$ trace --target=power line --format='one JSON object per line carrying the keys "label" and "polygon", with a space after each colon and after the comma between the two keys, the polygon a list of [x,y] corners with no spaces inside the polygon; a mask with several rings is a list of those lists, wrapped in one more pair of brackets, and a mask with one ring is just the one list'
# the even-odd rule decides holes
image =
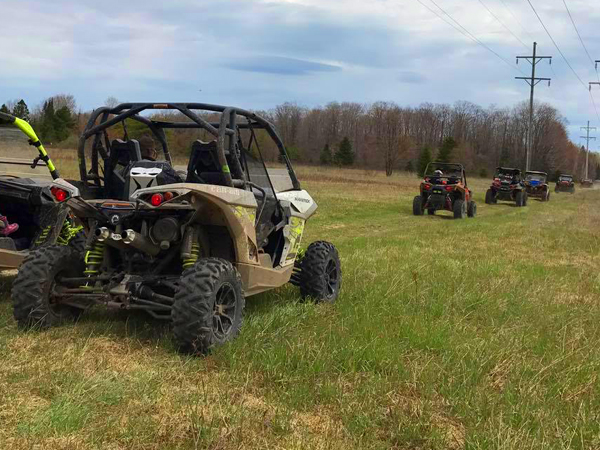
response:
{"label": "power line", "polygon": [[531,33],[524,27],[518,18],[512,11],[505,2],[504,0],[500,0],[504,6],[513,17],[521,29],[530,37],[533,42],[535,39]]}
{"label": "power line", "polygon": [[472,40],[477,43],[477,41],[450,22],[440,15],[434,10],[420,0],[417,0],[420,4],[426,8],[435,15],[446,23],[451,26],[457,31],[461,33],[464,36]]}
{"label": "power line", "polygon": [[594,61],[590,55],[586,47],[579,31],[575,23],[571,13],[567,5],[566,0],[563,0],[563,2],[567,11],[574,28],[585,51],[591,63],[594,64]]}
{"label": "power line", "polygon": [[528,48],[528,46],[514,33],[492,12],[488,6],[484,4],[482,0],[478,0],[479,2],[502,26],[517,40],[526,48]]}
{"label": "power line", "polygon": [[[573,68],[563,53],[550,33],[530,0],[525,0],[528,2],[539,21],[556,48],[563,59],[567,65],[573,73],[583,86],[587,89],[588,88]],[[599,119],[600,121],[600,116]]]}
{"label": "power line", "polygon": [[[464,34],[461,30],[462,34],[468,37],[492,53],[506,64],[513,69],[518,71],[523,74],[521,70],[517,68],[504,58],[485,44],[470,32],[443,9],[433,0],[430,0],[438,9],[457,25],[460,29],[464,30]],[[420,0],[416,0],[432,12],[439,18],[444,18],[439,15],[433,10]],[[453,28],[457,29],[454,25]],[[449,22],[445,21],[445,22],[450,24]]]}

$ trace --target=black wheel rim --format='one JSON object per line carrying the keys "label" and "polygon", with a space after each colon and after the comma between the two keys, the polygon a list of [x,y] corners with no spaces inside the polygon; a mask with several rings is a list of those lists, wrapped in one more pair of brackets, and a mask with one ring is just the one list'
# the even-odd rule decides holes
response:
{"label": "black wheel rim", "polygon": [[328,263],[326,267],[325,274],[325,280],[327,292],[327,298],[331,298],[335,296],[338,287],[339,281],[339,273],[338,266],[335,260],[331,259]]}
{"label": "black wheel rim", "polygon": [[214,333],[219,340],[226,338],[231,332],[235,318],[237,303],[237,298],[236,293],[232,285],[228,283],[224,283],[217,292],[216,297],[213,314],[213,329]]}

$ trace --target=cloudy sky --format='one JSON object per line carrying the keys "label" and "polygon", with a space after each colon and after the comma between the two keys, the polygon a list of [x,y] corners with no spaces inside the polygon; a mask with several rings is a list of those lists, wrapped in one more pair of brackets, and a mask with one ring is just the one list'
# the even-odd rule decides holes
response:
{"label": "cloudy sky", "polygon": [[[530,54],[533,39],[537,40],[541,54],[554,56],[552,67],[545,63],[538,64],[538,76],[553,77],[552,85],[540,84],[536,91],[538,99],[555,105],[569,121],[571,136],[579,142],[579,127],[588,120],[600,127],[588,92],[568,67],[537,20],[527,0],[432,0],[506,62],[445,23],[417,0],[190,0],[146,1],[0,0],[0,101],[23,97],[31,106],[56,93],[74,94],[82,110],[93,109],[111,95],[123,101],[202,101],[263,110],[289,100],[309,107],[333,101],[394,101],[403,105],[417,105],[422,102],[447,103],[464,100],[483,105],[509,106],[528,98],[528,85],[513,78],[531,70],[525,61],[515,67],[515,56]],[[571,65],[585,84],[598,78],[567,14],[563,0],[530,0]],[[565,0],[593,60],[600,59],[600,43],[597,32],[600,21],[600,5],[597,0]],[[450,20],[429,0],[420,1]],[[600,86],[594,96],[600,109]],[[486,6],[507,28],[495,19]]]}

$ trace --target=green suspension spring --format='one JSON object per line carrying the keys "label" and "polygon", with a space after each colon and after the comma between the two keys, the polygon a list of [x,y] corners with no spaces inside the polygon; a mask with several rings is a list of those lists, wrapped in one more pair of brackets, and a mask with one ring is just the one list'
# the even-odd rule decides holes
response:
{"label": "green suspension spring", "polygon": [[70,241],[83,229],[83,226],[73,226],[70,220],[67,218],[64,222],[60,233],[57,239],[57,243],[61,245],[69,245]]}
{"label": "green suspension spring", "polygon": [[200,247],[198,243],[194,242],[191,247],[190,257],[183,259],[183,269],[187,269],[193,266],[198,260],[200,252]]}
{"label": "green suspension spring", "polygon": [[103,261],[105,244],[104,242],[95,241],[91,249],[86,252],[84,262],[85,260],[86,268],[84,274],[89,277],[96,276],[99,272],[100,267]]}
{"label": "green suspension spring", "polygon": [[38,238],[36,239],[35,244],[36,245],[40,245],[45,242],[51,230],[51,226],[49,224],[48,226],[44,228]]}

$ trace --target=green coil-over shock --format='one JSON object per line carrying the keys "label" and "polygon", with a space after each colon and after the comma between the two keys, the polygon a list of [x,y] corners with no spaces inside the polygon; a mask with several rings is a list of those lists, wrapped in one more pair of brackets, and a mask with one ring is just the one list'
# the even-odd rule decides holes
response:
{"label": "green coil-over shock", "polygon": [[86,252],[84,261],[86,266],[84,273],[87,277],[91,277],[95,276],[99,273],[101,265],[103,261],[105,244],[106,243],[95,240],[90,250]]}
{"label": "green coil-over shock", "polygon": [[34,243],[36,246],[44,243],[48,237],[53,226],[49,225],[48,226],[44,228]]}
{"label": "green coil-over shock", "polygon": [[191,252],[190,252],[188,257],[184,257],[182,262],[183,264],[183,270],[187,269],[191,267],[198,261],[200,252],[200,247],[198,243],[194,242],[191,246]]}
{"label": "green coil-over shock", "polygon": [[181,254],[182,266],[184,270],[193,267],[200,257],[201,252],[201,248],[199,244],[199,237],[200,231],[198,227],[188,227],[184,233]]}
{"label": "green coil-over shock", "polygon": [[73,226],[72,222],[67,218],[64,222],[60,233],[57,239],[57,243],[61,245],[69,245],[70,241],[80,232],[81,232],[84,226]]}
{"label": "green coil-over shock", "polygon": [[[83,228],[82,226],[74,226],[68,217],[64,222],[60,232],[56,240],[56,244],[67,246],[71,241]],[[44,244],[49,236],[52,229],[52,225],[47,225],[41,232],[34,244],[37,246]]]}

